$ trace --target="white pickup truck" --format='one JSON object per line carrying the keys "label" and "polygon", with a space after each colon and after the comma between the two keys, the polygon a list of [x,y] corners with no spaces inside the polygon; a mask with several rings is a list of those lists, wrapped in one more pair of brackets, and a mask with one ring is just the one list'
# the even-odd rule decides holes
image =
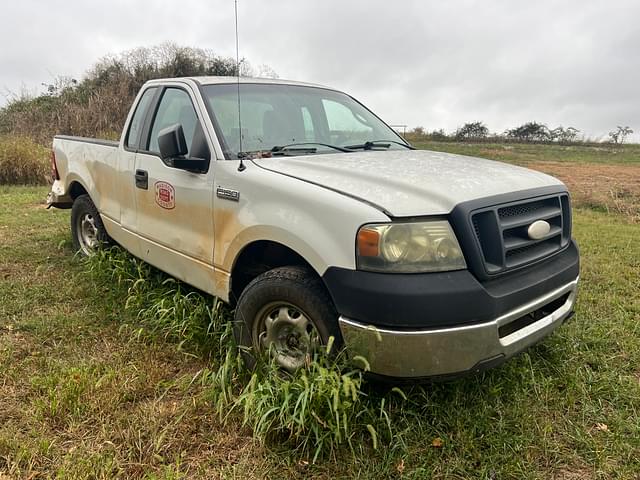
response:
{"label": "white pickup truck", "polygon": [[571,210],[568,189],[557,179],[533,170],[477,158],[415,149],[357,100],[331,88],[288,81],[222,77],[151,80],[138,93],[119,142],[64,136],[54,138],[52,164],[55,179],[48,200],[50,207],[71,208],[71,228],[75,248],[88,255],[103,243],[114,241],[139,258],[177,278],[235,306],[235,332],[239,344],[255,352],[269,352],[284,369],[295,370],[305,363],[313,350],[333,337],[350,355],[366,357],[372,373],[385,377],[416,378],[456,375],[492,367],[542,339],[573,314],[579,274],[579,252],[571,236]]}

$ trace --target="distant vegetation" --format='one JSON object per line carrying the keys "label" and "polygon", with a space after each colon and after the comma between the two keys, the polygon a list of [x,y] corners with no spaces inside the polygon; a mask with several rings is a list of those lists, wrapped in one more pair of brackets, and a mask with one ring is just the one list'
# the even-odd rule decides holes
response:
{"label": "distant vegetation", "polygon": [[[580,136],[581,131],[573,126],[565,127],[561,125],[551,129],[545,124],[533,121],[508,129],[501,133],[493,132],[481,121],[467,122],[452,133],[447,133],[442,129],[428,131],[423,127],[419,126],[407,132],[404,136],[411,141],[458,142],[485,143],[542,143],[547,144],[551,143],[566,144],[590,144],[601,143]],[[616,130],[609,133],[609,143],[618,144],[623,144],[627,138],[634,131],[628,126],[617,126]]]}
{"label": "distant vegetation", "polygon": [[28,137],[8,136],[0,135],[0,185],[12,184],[31,185],[37,185],[46,184],[49,180],[50,173],[49,160],[50,152],[48,148],[38,144]]}
{"label": "distant vegetation", "polygon": [[609,133],[609,137],[612,142],[616,144],[623,144],[627,136],[633,133],[633,130],[628,126],[617,126],[617,129]]}
{"label": "distant vegetation", "polygon": [[[60,77],[45,85],[45,92],[37,96],[26,94],[14,95],[0,112],[0,133],[24,136],[44,145],[49,145],[53,136],[59,134],[114,138],[119,135],[133,100],[139,89],[146,81],[156,78],[210,75],[231,76],[236,74],[235,59],[218,56],[210,50],[166,44],[148,48],[143,47],[106,57],[97,62],[80,80],[68,77]],[[256,73],[249,63],[242,61],[242,71],[244,75]],[[263,66],[258,69],[257,73],[270,76],[275,75],[271,69]]]}
{"label": "distant vegetation", "polygon": [[[134,98],[142,85],[147,81],[155,78],[212,75],[227,76],[236,75],[236,59],[221,57],[209,50],[180,46],[169,43],[148,48],[144,47],[105,57],[96,63],[81,80],[68,77],[60,77],[44,85],[45,91],[38,95],[24,93],[11,96],[6,106],[0,110],[0,184],[47,184],[50,169],[48,148],[54,135],[62,134],[114,139],[118,138]],[[268,66],[253,67],[243,59],[241,65],[241,75],[277,76]]]}

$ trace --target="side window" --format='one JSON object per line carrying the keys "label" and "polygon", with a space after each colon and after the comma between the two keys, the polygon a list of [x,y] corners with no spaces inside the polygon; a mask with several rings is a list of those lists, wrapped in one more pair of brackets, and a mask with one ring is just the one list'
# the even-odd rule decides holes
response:
{"label": "side window", "polygon": [[188,94],[183,90],[176,88],[167,88],[164,93],[158,107],[152,127],[148,150],[155,153],[159,153],[158,140],[158,135],[161,130],[177,123],[181,124],[183,129],[188,149],[187,157],[191,156],[194,149],[194,143],[199,143],[204,140],[204,136],[191,100]]}
{"label": "side window", "polygon": [[130,124],[126,139],[126,147],[132,149],[138,148],[141,133],[148,108],[156,92],[156,88],[148,88],[143,94],[136,108]]}

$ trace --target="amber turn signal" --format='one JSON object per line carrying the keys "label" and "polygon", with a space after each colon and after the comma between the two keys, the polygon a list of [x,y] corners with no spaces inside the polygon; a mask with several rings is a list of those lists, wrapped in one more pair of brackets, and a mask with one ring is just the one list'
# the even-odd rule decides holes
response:
{"label": "amber turn signal", "polygon": [[358,231],[357,240],[357,244],[359,256],[369,257],[367,256],[375,257],[379,255],[379,251],[380,235],[378,231],[372,229],[362,228]]}

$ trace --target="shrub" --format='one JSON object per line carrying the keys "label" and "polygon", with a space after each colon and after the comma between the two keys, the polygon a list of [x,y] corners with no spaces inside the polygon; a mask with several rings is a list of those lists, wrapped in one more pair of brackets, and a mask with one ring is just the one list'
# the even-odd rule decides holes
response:
{"label": "shrub", "polygon": [[458,141],[479,140],[487,138],[489,134],[489,130],[485,124],[479,120],[475,122],[465,123],[462,127],[458,128],[455,133],[455,139]]}
{"label": "shrub", "polygon": [[546,125],[535,122],[530,122],[506,131],[505,134],[508,138],[524,142],[547,141],[549,140],[549,130]]}
{"label": "shrub", "polygon": [[580,131],[580,130],[573,127],[569,127],[565,128],[562,125],[548,131],[550,141],[557,141],[561,143],[568,143],[575,142]]}
{"label": "shrub", "polygon": [[37,144],[32,140],[26,137],[19,137],[0,136],[0,185],[12,184],[35,185],[47,184],[50,180],[50,164],[49,157],[50,153],[49,149]]}
{"label": "shrub", "polygon": [[422,127],[417,127],[406,133],[405,138],[410,141],[441,141],[443,142],[450,141],[454,138],[448,135],[447,135],[443,129],[440,129],[431,131],[427,131]]}

